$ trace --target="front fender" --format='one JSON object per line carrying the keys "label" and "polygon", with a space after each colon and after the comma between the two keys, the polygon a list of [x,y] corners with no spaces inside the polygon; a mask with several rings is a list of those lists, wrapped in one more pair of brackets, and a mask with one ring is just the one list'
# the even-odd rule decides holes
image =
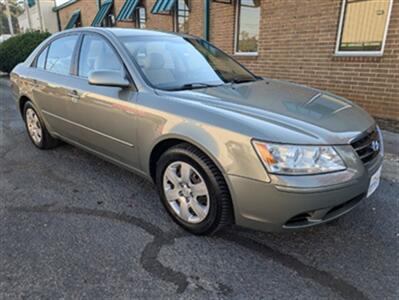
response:
{"label": "front fender", "polygon": [[256,180],[269,182],[270,180],[265,170],[255,152],[251,144],[250,138],[224,129],[194,121],[189,121],[186,119],[182,122],[174,123],[169,126],[165,124],[163,132],[155,138],[147,150],[141,149],[140,153],[144,156],[142,162],[147,162],[143,167],[148,175],[149,173],[149,163],[152,150],[160,143],[169,139],[177,139],[192,144],[204,152],[216,165],[226,178],[226,175],[233,175],[250,178]]}

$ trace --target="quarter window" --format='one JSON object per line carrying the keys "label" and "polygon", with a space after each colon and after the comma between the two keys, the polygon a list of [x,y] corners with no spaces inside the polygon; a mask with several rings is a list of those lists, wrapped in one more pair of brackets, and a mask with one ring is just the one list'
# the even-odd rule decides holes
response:
{"label": "quarter window", "polygon": [[337,45],[336,50],[337,54],[382,54],[386,36],[392,4],[392,0],[343,0],[343,4]]}
{"label": "quarter window", "polygon": [[189,0],[178,0],[176,3],[176,32],[188,33],[189,31],[189,23],[188,21],[190,13],[190,5]]}
{"label": "quarter window", "polygon": [[88,77],[90,72],[100,70],[123,71],[123,67],[117,55],[108,43],[102,38],[98,36],[92,35],[86,35],[83,40],[83,41],[80,53],[78,73],[82,77]]}
{"label": "quarter window", "polygon": [[78,35],[65,36],[67,37],[60,38],[52,42],[49,48],[46,63],[45,69],[51,72],[62,74],[66,75],[70,73],[71,65],[72,58],[75,46],[78,39]]}
{"label": "quarter window", "polygon": [[45,48],[47,49],[44,49],[38,57],[37,59],[36,66],[36,67],[40,69],[44,69],[45,68],[46,58],[48,50],[48,47]]}
{"label": "quarter window", "polygon": [[256,54],[258,50],[259,33],[260,19],[261,9],[260,4],[261,0],[237,0],[237,16],[236,25],[237,23],[236,32],[236,38],[235,53],[241,53]]}

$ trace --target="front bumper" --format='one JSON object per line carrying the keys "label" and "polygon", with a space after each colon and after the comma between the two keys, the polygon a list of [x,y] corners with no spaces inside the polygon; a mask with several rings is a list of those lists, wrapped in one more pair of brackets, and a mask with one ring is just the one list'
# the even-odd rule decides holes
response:
{"label": "front bumper", "polygon": [[[245,227],[263,231],[278,231],[308,227],[326,222],[336,218],[348,212],[353,208],[366,196],[371,176],[382,166],[383,156],[382,152],[366,168],[356,155],[345,157],[348,169],[343,172],[312,176],[271,176],[271,182],[269,183],[232,175],[227,176],[233,200],[236,224]],[[341,149],[337,149],[341,154],[352,153],[342,145]]]}

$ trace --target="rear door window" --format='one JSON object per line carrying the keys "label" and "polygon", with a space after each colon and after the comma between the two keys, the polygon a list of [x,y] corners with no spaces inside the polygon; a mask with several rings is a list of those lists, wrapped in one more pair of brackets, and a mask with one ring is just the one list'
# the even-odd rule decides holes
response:
{"label": "rear door window", "polygon": [[46,63],[45,69],[48,71],[60,74],[66,75],[70,74],[72,58],[76,44],[78,39],[78,35],[70,35],[53,41],[49,47]]}

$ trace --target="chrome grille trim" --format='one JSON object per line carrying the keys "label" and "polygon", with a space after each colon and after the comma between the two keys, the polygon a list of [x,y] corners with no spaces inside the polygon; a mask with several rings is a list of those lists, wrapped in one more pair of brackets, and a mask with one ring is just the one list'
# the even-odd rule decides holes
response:
{"label": "chrome grille trim", "polygon": [[352,146],[357,154],[364,164],[368,164],[370,162],[377,156],[380,151],[381,147],[381,144],[377,151],[373,150],[372,143],[375,141],[381,142],[379,138],[378,132],[376,128],[373,128],[373,129],[361,134],[361,135],[355,138],[351,143]]}

